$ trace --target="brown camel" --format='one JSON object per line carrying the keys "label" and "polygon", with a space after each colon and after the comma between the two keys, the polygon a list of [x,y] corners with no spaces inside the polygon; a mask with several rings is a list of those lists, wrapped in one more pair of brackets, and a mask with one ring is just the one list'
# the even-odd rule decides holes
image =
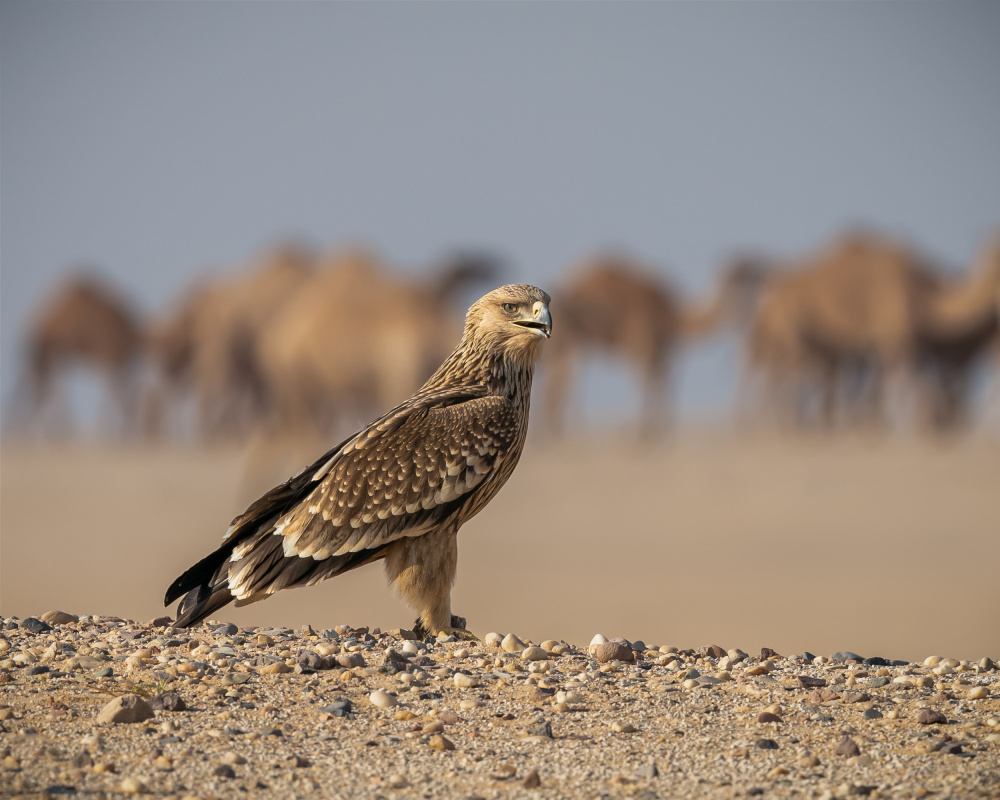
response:
{"label": "brown camel", "polygon": [[[134,431],[136,412],[137,367],[142,345],[141,324],[133,306],[105,281],[85,269],[67,277],[37,311],[29,325],[25,375],[14,404],[15,421],[23,419],[26,427],[42,422],[55,404],[66,406],[66,397],[60,397],[57,384],[61,374],[71,367],[80,366],[97,374],[105,383],[113,403],[114,415],[118,418],[113,427],[126,434]],[[69,425],[68,420],[57,420],[58,426]]]}
{"label": "brown camel", "polygon": [[723,271],[717,288],[703,304],[687,305],[673,288],[648,267],[622,253],[606,253],[586,259],[571,270],[569,281],[555,294],[556,331],[546,362],[545,418],[550,432],[559,433],[563,428],[569,390],[578,361],[589,354],[606,354],[631,366],[637,374],[641,393],[640,430],[647,434],[661,433],[670,417],[670,374],[676,350],[682,342],[708,335],[726,323],[746,315],[750,298],[763,278],[764,264],[759,258],[738,258]]}
{"label": "brown camel", "polygon": [[203,436],[234,435],[243,432],[266,415],[269,401],[256,360],[258,336],[269,323],[274,308],[307,279],[312,272],[314,257],[308,249],[294,243],[286,243],[268,250],[245,270],[192,289],[167,317],[154,326],[149,337],[152,357],[158,367],[160,379],[159,395],[170,395],[159,404],[177,405],[179,395],[194,390],[199,431]]}
{"label": "brown camel", "polygon": [[275,427],[280,430],[336,428],[365,422],[378,408],[389,407],[410,395],[448,352],[455,337],[460,333],[461,316],[451,305],[467,285],[495,275],[496,261],[478,256],[456,256],[440,266],[427,281],[416,283],[390,272],[372,252],[356,248],[332,253],[321,263],[312,278],[269,309],[267,324],[260,334],[257,353],[263,379],[274,400]]}
{"label": "brown camel", "polygon": [[918,378],[924,391],[925,406],[922,410],[926,421],[939,429],[954,428],[967,420],[971,373],[976,363],[991,351],[1000,357],[1000,232],[993,235],[980,252],[971,270],[965,278],[937,285],[924,284],[918,296],[915,354]]}
{"label": "brown camel", "polygon": [[904,244],[868,232],[852,232],[835,240],[786,269],[775,272],[764,289],[748,341],[746,369],[759,377],[763,384],[763,406],[778,415],[781,422],[804,418],[808,401],[818,403],[818,416],[826,425],[833,422],[840,388],[850,395],[853,381],[854,403],[868,418],[881,416],[886,381],[901,377],[912,360],[916,327],[916,298],[937,283],[925,260]]}
{"label": "brown camel", "polygon": [[810,400],[823,424],[832,425],[838,411],[870,421],[883,421],[887,415],[884,399],[886,382],[895,379],[901,387],[917,389],[916,400],[926,420],[939,427],[956,424],[963,417],[970,366],[997,337],[998,249],[985,249],[979,266],[963,279],[945,281],[940,270],[912,247],[873,233],[852,233],[839,238],[790,269],[775,273],[763,294],[748,343],[748,362],[763,380],[767,408],[778,413],[783,421],[806,419]]}

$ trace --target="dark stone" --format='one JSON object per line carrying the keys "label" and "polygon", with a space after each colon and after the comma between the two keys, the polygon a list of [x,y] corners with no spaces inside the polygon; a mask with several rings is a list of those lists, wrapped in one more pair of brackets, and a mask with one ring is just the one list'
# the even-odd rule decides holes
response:
{"label": "dark stone", "polygon": [[895,659],[889,662],[889,666],[908,666],[909,662],[905,660]]}
{"label": "dark stone", "polygon": [[283,660],[275,656],[264,654],[255,656],[251,660],[251,665],[258,667],[264,667],[279,662],[283,662]]}
{"label": "dark stone", "polygon": [[824,687],[828,685],[825,679],[814,677],[801,675],[796,677],[800,686],[810,688]]}
{"label": "dark stone", "polygon": [[780,748],[777,742],[771,739],[761,738],[756,741],[755,747],[766,750],[775,750]]}
{"label": "dark stone", "polygon": [[862,714],[865,719],[871,720],[883,718],[883,714],[878,710],[873,708],[869,708]]}
{"label": "dark stone", "polygon": [[52,626],[36,618],[30,617],[23,620],[18,624],[20,628],[34,634],[38,634],[48,632],[53,630]]}
{"label": "dark stone", "polygon": [[803,659],[808,662],[814,661],[816,657],[815,655],[808,651],[804,651],[802,655]]}
{"label": "dark stone", "polygon": [[342,717],[348,714],[352,711],[352,706],[351,701],[345,698],[340,698],[325,706],[320,707],[320,711],[330,714],[337,717]]}
{"label": "dark stone", "polygon": [[47,666],[41,665],[36,665],[26,669],[25,674],[31,676],[40,675],[48,673],[51,669]]}
{"label": "dark stone", "polygon": [[818,706],[818,705],[838,699],[839,695],[835,692],[829,689],[823,688],[816,688],[809,696],[808,700],[809,704]]}
{"label": "dark stone", "polygon": [[162,617],[157,617],[151,620],[147,623],[148,627],[167,627],[172,626],[173,618],[168,616],[160,616]]}
{"label": "dark stone", "polygon": [[862,663],[867,666],[878,666],[880,667],[889,666],[889,661],[884,658],[880,657],[869,657],[863,659]]}
{"label": "dark stone", "polygon": [[283,736],[283,731],[279,728],[262,728],[259,732],[261,736],[276,736],[280,737]]}
{"label": "dark stone", "polygon": [[879,787],[872,785],[850,785],[849,794],[863,796],[868,796]]}
{"label": "dark stone", "polygon": [[309,650],[300,650],[297,657],[297,664],[312,671],[327,669],[331,666],[331,662],[329,662],[321,656],[313,651]]}
{"label": "dark stone", "polygon": [[871,679],[868,685],[872,688],[880,688],[889,685],[891,681],[888,677],[879,677]]}
{"label": "dark stone", "polygon": [[770,712],[764,711],[757,715],[757,723],[777,723],[783,721],[780,716]]}
{"label": "dark stone", "polygon": [[171,712],[179,712],[187,710],[186,702],[174,691],[170,691],[164,693],[158,694],[151,698],[149,702],[151,707],[155,710]]}
{"label": "dark stone", "polygon": [[831,654],[831,660],[843,663],[852,661],[863,662],[863,657],[850,651],[839,651]]}
{"label": "dark stone", "polygon": [[761,650],[760,659],[762,661],[771,658],[781,658],[780,654],[771,648],[767,647],[763,647]]}
{"label": "dark stone", "polygon": [[422,692],[418,694],[418,699],[426,701],[443,699],[443,695],[441,693],[430,691],[426,692]]}
{"label": "dark stone", "polygon": [[607,663],[613,661],[618,661],[630,663],[634,661],[634,653],[630,646],[616,641],[612,641],[596,646],[594,650],[594,659],[600,663]]}
{"label": "dark stone", "polygon": [[113,669],[110,667],[105,667],[94,672],[94,676],[98,678],[105,678],[113,676]]}
{"label": "dark stone", "polygon": [[765,790],[760,787],[751,787],[747,792],[747,796],[759,796],[764,794]]}
{"label": "dark stone", "polygon": [[940,712],[936,710],[928,708],[924,708],[919,711],[916,722],[919,724],[946,724],[948,719]]}
{"label": "dark stone", "polygon": [[235,778],[236,774],[233,768],[227,764],[221,764],[214,768],[212,775],[229,779]]}
{"label": "dark stone", "polygon": [[336,655],[336,663],[340,666],[346,669],[356,668],[365,666],[365,659],[361,653],[357,652],[353,653],[341,653]]}
{"label": "dark stone", "polygon": [[406,657],[393,649],[389,648],[385,654],[385,663],[390,664],[399,668],[404,669],[409,666],[409,662]]}
{"label": "dark stone", "polygon": [[955,741],[950,741],[943,744],[939,751],[943,754],[948,754],[957,755],[963,753],[962,745],[961,742]]}
{"label": "dark stone", "polygon": [[46,787],[43,793],[43,796],[50,795],[65,795],[76,794],[77,790],[75,786],[72,786],[60,784],[57,784]]}
{"label": "dark stone", "polygon": [[727,651],[721,647],[717,645],[712,645],[706,648],[706,654],[711,657],[718,659],[724,658],[727,654]]}
{"label": "dark stone", "polygon": [[547,721],[541,720],[526,729],[527,735],[540,736],[548,738],[553,738],[551,724]]}
{"label": "dark stone", "polygon": [[238,626],[232,623],[218,626],[213,629],[213,634],[219,636],[233,636],[239,633],[239,629]]}
{"label": "dark stone", "polygon": [[541,780],[537,770],[533,769],[527,775],[521,784],[524,788],[533,789],[541,787]]}
{"label": "dark stone", "polygon": [[838,744],[835,751],[839,755],[846,756],[848,757],[860,755],[860,749],[856,742],[848,736],[845,735]]}
{"label": "dark stone", "polygon": [[120,638],[124,641],[134,642],[139,639],[146,638],[147,634],[142,631],[126,631],[122,633]]}

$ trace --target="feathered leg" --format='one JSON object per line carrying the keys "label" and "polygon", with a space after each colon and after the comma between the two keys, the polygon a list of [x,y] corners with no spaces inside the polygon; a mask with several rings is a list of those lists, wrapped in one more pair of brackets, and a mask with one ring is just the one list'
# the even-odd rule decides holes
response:
{"label": "feathered leg", "polygon": [[404,538],[391,544],[386,550],[385,567],[390,586],[418,612],[417,633],[454,633],[459,635],[467,633],[455,623],[464,624],[464,619],[452,616],[450,604],[450,592],[455,578],[457,566],[457,530],[446,530],[421,536]]}

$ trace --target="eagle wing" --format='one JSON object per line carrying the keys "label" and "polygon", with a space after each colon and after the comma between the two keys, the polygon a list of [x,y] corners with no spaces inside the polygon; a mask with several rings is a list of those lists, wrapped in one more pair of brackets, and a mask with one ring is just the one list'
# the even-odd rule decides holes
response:
{"label": "eagle wing", "polygon": [[[443,524],[478,492],[486,492],[516,440],[519,428],[515,406],[506,398],[487,394],[482,386],[452,388],[411,399],[339,445],[297,475],[271,491],[233,520],[222,547],[202,562],[199,581],[185,572],[167,592],[168,601],[203,584],[206,571],[212,572],[210,593],[222,590],[244,603],[290,586],[311,584],[379,558],[388,544],[402,537],[423,535]],[[195,595],[201,605],[207,594],[202,590]]]}

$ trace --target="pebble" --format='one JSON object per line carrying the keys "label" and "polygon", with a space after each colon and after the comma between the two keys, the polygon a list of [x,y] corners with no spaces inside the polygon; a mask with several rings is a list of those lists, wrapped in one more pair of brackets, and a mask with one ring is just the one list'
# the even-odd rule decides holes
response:
{"label": "pebble", "polygon": [[148,788],[144,782],[134,777],[127,777],[120,783],[120,790],[125,793],[133,794],[144,793],[148,792]]}
{"label": "pebble", "polygon": [[990,695],[989,689],[984,686],[975,686],[969,690],[968,695],[970,699],[977,700],[987,699]]}
{"label": "pebble", "polygon": [[766,738],[760,738],[755,743],[755,747],[759,749],[770,750],[775,750],[779,749],[778,743],[774,740]]}
{"label": "pebble", "polygon": [[51,625],[63,625],[71,623],[75,623],[79,621],[79,617],[62,611],[55,610],[47,612],[40,617],[42,621]]}
{"label": "pebble", "polygon": [[919,711],[916,721],[919,724],[925,725],[930,724],[946,724],[948,719],[939,711],[928,708],[924,708]]}
{"label": "pebble", "polygon": [[468,689],[478,687],[480,684],[478,680],[472,676],[461,672],[456,672],[453,679],[457,688],[462,689]]}
{"label": "pebble", "polygon": [[441,751],[447,751],[454,750],[455,746],[453,742],[443,735],[438,734],[430,737],[428,741],[428,745],[431,749]]}
{"label": "pebble", "polygon": [[116,697],[105,705],[98,715],[97,722],[102,723],[113,724],[142,722],[154,716],[154,711],[146,701],[134,694],[127,694]]}
{"label": "pebble", "polygon": [[497,632],[489,632],[484,638],[484,644],[494,647],[500,648],[505,637],[504,635]]}
{"label": "pebble", "polygon": [[596,661],[600,663],[607,663],[613,661],[632,662],[634,657],[632,649],[628,646],[617,642],[607,642],[591,646],[591,651]]}
{"label": "pebble", "polygon": [[759,713],[756,719],[758,723],[779,723],[783,721],[779,715],[765,711],[760,713]]}
{"label": "pebble", "polygon": [[879,710],[874,708],[870,708],[863,712],[863,718],[870,720],[879,719],[883,718],[883,714]]}
{"label": "pebble", "polygon": [[860,755],[860,749],[856,742],[848,736],[845,735],[837,745],[835,751],[838,755],[847,756],[856,756]]}
{"label": "pebble", "polygon": [[519,638],[515,635],[511,633],[504,637],[501,643],[501,647],[504,652],[511,653],[520,653],[528,646]]}
{"label": "pebble", "polygon": [[522,660],[531,661],[539,661],[547,659],[549,657],[549,653],[543,648],[535,646],[531,646],[525,648],[521,653]]}
{"label": "pebble", "polygon": [[637,729],[630,723],[616,721],[611,724],[611,729],[616,732],[623,733],[631,733],[636,732]]}
{"label": "pebble", "polygon": [[381,689],[377,689],[369,695],[370,702],[377,707],[385,709],[394,707],[398,705],[397,698]]}
{"label": "pebble", "polygon": [[845,663],[846,662],[852,661],[863,662],[863,657],[850,651],[839,651],[834,653],[830,657],[830,659],[835,662]]}

